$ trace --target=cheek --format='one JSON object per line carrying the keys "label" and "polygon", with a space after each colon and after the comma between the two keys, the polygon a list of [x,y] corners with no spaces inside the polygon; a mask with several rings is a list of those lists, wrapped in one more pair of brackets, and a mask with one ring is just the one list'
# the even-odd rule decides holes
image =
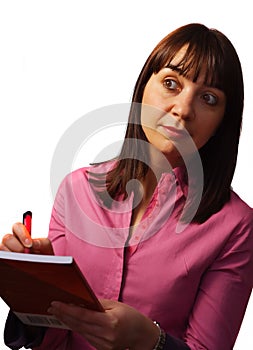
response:
{"label": "cheek", "polygon": [[145,135],[149,143],[153,144],[153,143],[156,138],[156,134],[155,130],[160,116],[160,114],[155,106],[154,108],[154,101],[155,99],[153,95],[150,91],[149,86],[146,86],[146,87],[144,91],[142,102],[141,113],[141,125]]}
{"label": "cheek", "polygon": [[207,143],[215,134],[220,124],[220,121],[219,121],[215,123],[203,123],[203,125],[200,125],[198,129],[198,131],[195,135],[194,140],[197,148],[199,149]]}
{"label": "cheek", "polygon": [[156,141],[156,136],[157,136],[153,128],[145,126],[142,126],[144,133],[148,141],[148,142],[152,144],[154,141],[155,139]]}
{"label": "cheek", "polygon": [[221,124],[224,116],[224,112],[223,110],[215,117],[217,118],[213,118],[212,122],[207,126],[207,133],[209,136],[209,138],[213,136],[214,136]]}
{"label": "cheek", "polygon": [[141,113],[141,124],[145,133],[145,129],[148,128],[154,129],[156,128],[159,121],[163,114],[161,111],[156,108],[152,106],[143,104],[142,106]]}
{"label": "cheek", "polygon": [[160,81],[157,81],[155,77],[151,77],[146,86],[143,93],[142,99],[142,103],[145,105],[154,106],[152,107],[157,108],[163,111],[165,106],[166,108],[167,99],[165,99],[161,85]]}

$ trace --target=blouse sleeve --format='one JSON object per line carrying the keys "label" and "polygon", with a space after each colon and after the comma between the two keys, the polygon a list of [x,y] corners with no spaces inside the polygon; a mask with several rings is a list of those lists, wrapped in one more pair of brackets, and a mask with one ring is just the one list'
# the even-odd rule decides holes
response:
{"label": "blouse sleeve", "polygon": [[22,323],[12,311],[9,311],[6,322],[4,332],[4,342],[10,349],[15,350],[19,349],[23,347],[27,348],[32,348],[41,344],[42,341],[47,328],[43,327],[28,326]]}
{"label": "blouse sleeve", "polygon": [[170,334],[166,334],[166,340],[165,344],[163,348],[163,350],[191,350],[187,344],[182,340],[172,336]]}
{"label": "blouse sleeve", "polygon": [[198,293],[189,321],[185,337],[185,341],[192,350],[208,349],[211,350],[228,350],[232,349],[239,331],[252,289],[253,281],[253,216],[251,212],[244,222],[239,225],[228,241],[219,255],[203,276],[200,284]]}

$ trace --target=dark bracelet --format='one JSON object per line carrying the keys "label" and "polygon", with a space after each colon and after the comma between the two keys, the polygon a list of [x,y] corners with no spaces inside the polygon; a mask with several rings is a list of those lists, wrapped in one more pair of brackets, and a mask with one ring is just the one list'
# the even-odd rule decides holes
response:
{"label": "dark bracelet", "polygon": [[154,323],[159,329],[160,333],[158,341],[153,350],[163,350],[166,340],[166,335],[163,329],[162,330],[158,322],[154,321]]}

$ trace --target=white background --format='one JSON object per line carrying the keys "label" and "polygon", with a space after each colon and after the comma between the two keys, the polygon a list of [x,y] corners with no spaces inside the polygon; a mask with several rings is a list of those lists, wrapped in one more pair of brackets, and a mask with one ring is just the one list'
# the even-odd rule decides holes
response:
{"label": "white background", "polygon": [[[50,183],[50,169],[52,157],[57,143],[64,132],[73,122],[91,110],[110,104],[130,102],[134,84],[145,60],[157,42],[169,32],[179,26],[191,22],[201,22],[222,31],[231,39],[240,57],[244,73],[245,87],[245,103],[244,122],[237,169],[233,183],[234,190],[252,207],[253,203],[253,190],[251,185],[253,170],[251,163],[253,147],[253,99],[252,82],[253,78],[252,22],[250,1],[226,1],[214,0],[209,2],[189,0],[173,1],[154,0],[145,2],[136,0],[121,1],[113,0],[100,1],[12,0],[6,1],[0,0],[0,149],[1,153],[0,190],[0,235],[10,231],[13,222],[21,220],[22,212],[26,210],[32,210],[34,215],[33,226],[33,236],[46,236],[52,203]],[[241,350],[253,348],[253,306],[250,302],[235,348]],[[73,163],[73,168],[86,165],[94,159],[94,150],[92,146],[88,152],[80,152]],[[0,301],[1,318],[0,323],[0,349],[7,349],[3,344],[2,336],[7,309]],[[111,134],[111,142],[114,136],[119,140],[119,132]],[[100,136],[100,147],[104,146],[104,137]]]}

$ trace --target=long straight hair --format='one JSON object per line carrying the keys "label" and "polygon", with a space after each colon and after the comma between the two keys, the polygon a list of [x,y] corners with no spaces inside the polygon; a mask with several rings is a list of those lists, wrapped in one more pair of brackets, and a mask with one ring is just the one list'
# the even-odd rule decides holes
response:
{"label": "long straight hair", "polygon": [[[148,172],[149,159],[136,160],[136,153],[142,153],[148,159],[148,154],[145,149],[141,150],[142,144],[137,140],[143,140],[148,142],[141,126],[140,119],[140,108],[145,87],[152,74],[156,74],[163,68],[169,65],[178,52],[183,46],[188,45],[184,56],[175,68],[179,68],[182,75],[187,77],[189,72],[193,73],[193,81],[197,81],[202,67],[206,67],[205,84],[221,89],[226,95],[226,106],[223,119],[215,134],[199,151],[203,167],[204,179],[204,184],[202,198],[198,209],[193,219],[194,222],[202,223],[213,214],[221,209],[224,204],[229,200],[231,191],[231,184],[236,164],[242,119],[244,94],[242,71],[238,56],[232,44],[226,36],[217,30],[208,28],[202,24],[194,23],[180,27],[161,40],[151,53],[144,65],[137,80],[134,90],[127,128],[124,141],[118,158],[117,165],[107,174],[106,183],[106,190],[114,200],[119,194],[127,197],[126,185],[132,179],[142,180]],[[131,138],[131,145],[126,141]]]}

